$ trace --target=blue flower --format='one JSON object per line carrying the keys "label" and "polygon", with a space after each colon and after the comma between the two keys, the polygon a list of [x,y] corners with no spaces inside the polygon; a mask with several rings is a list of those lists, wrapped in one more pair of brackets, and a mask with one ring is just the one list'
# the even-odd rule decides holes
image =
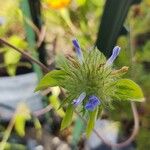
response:
{"label": "blue flower", "polygon": [[99,105],[100,105],[101,102],[100,101],[97,97],[93,95],[94,96],[90,96],[89,98],[89,101],[87,103],[86,102],[85,109],[92,111]]}
{"label": "blue flower", "polygon": [[78,59],[81,64],[83,60],[83,55],[79,44],[77,40],[78,39],[73,39],[72,42],[75,48]]}
{"label": "blue flower", "polygon": [[116,59],[120,52],[121,48],[119,46],[115,46],[113,50],[113,52],[109,59],[107,61],[105,66],[111,66],[113,63],[115,59]]}
{"label": "blue flower", "polygon": [[72,104],[75,106],[78,106],[85,98],[86,97],[86,93],[84,92],[82,92],[77,99],[74,99]]}

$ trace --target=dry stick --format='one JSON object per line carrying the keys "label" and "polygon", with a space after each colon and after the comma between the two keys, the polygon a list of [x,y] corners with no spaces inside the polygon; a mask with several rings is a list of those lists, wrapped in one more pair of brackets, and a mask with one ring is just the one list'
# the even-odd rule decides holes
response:
{"label": "dry stick", "polygon": [[44,40],[46,33],[46,27],[43,25],[41,28],[41,30],[29,19],[25,17],[25,20],[28,25],[33,29],[36,34],[38,38],[37,43],[37,47],[40,47],[42,43]]}
{"label": "dry stick", "polygon": [[23,56],[29,60],[33,62],[41,67],[45,73],[49,72],[49,69],[43,64],[31,56],[26,52],[16,47],[9,43],[5,40],[1,38],[0,39],[0,43],[4,44],[12,48],[22,54],[22,56]]}
{"label": "dry stick", "polygon": [[46,34],[46,26],[43,25],[41,28],[41,30],[39,34],[38,35],[37,47],[39,48],[43,42],[45,38]]}
{"label": "dry stick", "polygon": [[34,114],[32,115],[38,117],[48,112],[52,109],[52,106],[50,105],[46,106],[45,108],[35,111],[31,114]]}
{"label": "dry stick", "polygon": [[[131,104],[134,120],[134,128],[131,135],[130,136],[126,141],[119,143],[111,143],[111,142],[107,140],[98,133],[96,129],[93,129],[93,131],[103,142],[104,143],[109,146],[111,147],[115,147],[119,148],[127,146],[127,145],[133,141],[135,137],[138,132],[139,126],[139,119],[138,114],[135,103],[133,102],[131,102]],[[0,42],[1,42],[6,45],[14,49],[23,55],[29,60],[39,65],[45,72],[46,73],[50,72],[49,71],[49,70],[45,65],[38,61],[28,54],[19,49],[14,46],[10,44],[4,40],[0,38]],[[33,113],[35,116],[39,116],[51,110],[51,108],[49,104],[47,107],[46,107],[41,110],[39,110]],[[86,123],[86,121],[75,109],[75,113]]]}
{"label": "dry stick", "polygon": [[39,29],[29,18],[25,17],[25,22],[33,29],[37,36],[40,34],[40,30]]}
{"label": "dry stick", "polygon": [[0,144],[0,150],[4,150],[7,143],[7,139],[8,140],[10,135],[15,123],[15,119],[16,111],[15,113],[12,117],[8,125],[6,130],[5,130],[3,138]]}

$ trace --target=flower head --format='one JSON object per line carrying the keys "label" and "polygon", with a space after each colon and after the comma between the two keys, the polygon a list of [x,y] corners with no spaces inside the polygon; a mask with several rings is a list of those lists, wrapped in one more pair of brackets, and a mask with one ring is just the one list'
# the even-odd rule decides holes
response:
{"label": "flower head", "polygon": [[107,59],[106,66],[111,66],[113,63],[115,59],[116,59],[120,52],[121,48],[119,46],[115,46],[113,50],[112,54],[108,60]]}
{"label": "flower head", "polygon": [[75,39],[73,39],[72,42],[75,48],[78,59],[80,62],[81,64],[83,60],[83,55],[79,44],[77,40]]}
{"label": "flower head", "polygon": [[94,96],[90,96],[89,98],[89,101],[87,103],[86,102],[85,109],[92,111],[99,105],[100,105],[101,102],[100,101],[97,97],[93,95]]}
{"label": "flower head", "polygon": [[82,92],[79,96],[78,98],[73,100],[73,104],[74,106],[78,106],[85,98],[86,97],[86,93],[84,92]]}

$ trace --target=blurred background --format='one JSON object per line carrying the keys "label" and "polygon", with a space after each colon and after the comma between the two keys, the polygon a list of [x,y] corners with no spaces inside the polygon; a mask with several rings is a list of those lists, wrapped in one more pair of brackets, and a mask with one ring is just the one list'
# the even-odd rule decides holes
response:
{"label": "blurred background", "polygon": [[[150,56],[150,0],[127,0],[125,3],[124,0],[46,0],[0,0],[0,38],[5,39],[6,41],[28,53],[38,60],[47,65],[50,70],[55,69],[55,57],[59,54],[74,55],[74,50],[71,42],[73,38],[77,38],[83,50],[90,50],[96,45],[108,58],[111,53],[112,47],[117,44],[122,48],[121,53],[115,63],[115,67],[119,68],[123,66],[129,66],[129,72],[124,76],[131,78],[141,86],[145,95],[146,101],[142,103],[137,103],[137,107],[140,120],[140,130],[134,141],[127,147],[122,149],[133,150],[149,150],[150,146]],[[11,150],[20,150],[24,149],[35,150],[56,150],[85,149],[112,149],[93,139],[98,139],[93,135],[90,139],[86,139],[84,133],[84,125],[78,117],[74,116],[73,124],[68,128],[63,131],[59,130],[61,120],[65,113],[63,109],[58,109],[62,99],[66,96],[58,87],[45,90],[41,93],[34,93],[34,89],[43,74],[42,70],[37,65],[33,64],[19,53],[1,43],[0,44],[0,142],[0,150],[6,149]],[[133,126],[133,117],[129,101],[124,103],[114,104],[116,108],[109,111],[105,110],[101,121],[97,120],[96,128],[101,126],[112,141],[116,142],[125,140],[131,134]],[[48,106],[50,111],[41,115],[41,109]]]}

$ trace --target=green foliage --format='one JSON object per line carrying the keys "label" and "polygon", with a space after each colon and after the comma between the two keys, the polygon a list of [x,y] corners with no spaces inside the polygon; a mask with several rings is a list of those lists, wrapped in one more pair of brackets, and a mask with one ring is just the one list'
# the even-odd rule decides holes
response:
{"label": "green foliage", "polygon": [[86,132],[88,138],[90,136],[95,124],[95,122],[97,118],[98,112],[98,108],[97,108],[92,112],[90,112],[89,117],[88,124],[87,122]]}
{"label": "green foliage", "polygon": [[[133,31],[132,31],[135,37],[136,36],[140,36],[146,34],[148,34],[150,31],[150,27],[149,29],[150,23],[150,14],[149,16],[150,9],[150,5],[148,1],[150,0],[142,0],[142,3],[136,7],[132,9],[130,13],[131,13],[129,20],[133,27]],[[142,22],[141,20],[142,18]]]}
{"label": "green foliage", "polygon": [[25,134],[25,125],[26,121],[31,119],[30,112],[27,106],[25,105],[27,104],[21,103],[17,106],[17,110],[16,111],[14,121],[15,119],[15,129],[18,134],[23,137]]}
{"label": "green foliage", "polygon": [[5,36],[6,38],[9,34],[9,36],[13,34],[22,35],[24,31],[23,29],[22,22],[22,15],[19,8],[19,1],[21,0],[14,0],[16,1],[9,0],[4,1],[6,2],[0,1],[0,7],[1,5],[0,12],[0,17],[1,15],[4,19],[5,20],[3,25],[1,26],[0,24],[0,36],[3,37]]}
{"label": "green foliage", "polygon": [[131,109],[131,105],[130,101],[120,101],[122,100],[118,101],[114,100],[113,103],[113,108],[108,110],[107,113],[108,114],[110,119],[113,120],[118,121],[122,120],[120,121],[125,120],[132,120],[133,118],[132,110]]}
{"label": "green foliage", "polygon": [[149,53],[150,47],[150,41],[146,42],[147,43],[143,46],[142,50],[138,51],[136,54],[137,60],[142,62],[147,61],[145,62],[150,62],[150,51]]}
{"label": "green foliage", "polygon": [[86,2],[86,0],[76,0],[78,6],[81,6],[85,4]]}
{"label": "green foliage", "polygon": [[137,137],[137,150],[148,150],[150,146],[150,139],[149,141],[150,137],[150,134],[149,129],[143,128],[141,128]]}
{"label": "green foliage", "polygon": [[51,89],[52,95],[49,96],[49,101],[51,105],[55,111],[60,117],[64,117],[65,114],[63,108],[59,108],[61,104],[60,101],[59,97],[60,91],[59,87],[54,87],[52,88]]}
{"label": "green foliage", "polygon": [[61,126],[61,130],[65,129],[67,127],[72,123],[73,111],[73,105],[69,105],[67,108],[66,113],[62,121]]}
{"label": "green foliage", "polygon": [[129,79],[121,79],[117,81],[116,86],[116,91],[115,93],[119,99],[124,100],[128,100],[141,102],[144,101],[144,96],[142,91],[139,85],[136,84],[136,83]]}
{"label": "green foliage", "polygon": [[[12,49],[12,48],[5,47],[3,48],[4,52],[4,63],[6,67],[7,71],[10,76],[14,76],[16,73],[17,65],[19,62],[21,58],[21,54],[18,52]],[[15,35],[13,36],[11,36],[8,40],[8,42],[15,46],[20,48],[23,49],[27,48],[27,43],[19,37]]]}
{"label": "green foliage", "polygon": [[64,117],[65,114],[62,108],[59,108],[60,104],[60,101],[58,97],[59,96],[51,95],[49,98],[51,106],[53,107],[55,111],[60,117]]}
{"label": "green foliage", "polygon": [[60,86],[60,80],[63,80],[65,74],[66,76],[66,74],[64,71],[60,70],[54,70],[52,71],[51,71],[43,77],[39,84],[38,85],[35,90],[36,91],[49,87]]}

